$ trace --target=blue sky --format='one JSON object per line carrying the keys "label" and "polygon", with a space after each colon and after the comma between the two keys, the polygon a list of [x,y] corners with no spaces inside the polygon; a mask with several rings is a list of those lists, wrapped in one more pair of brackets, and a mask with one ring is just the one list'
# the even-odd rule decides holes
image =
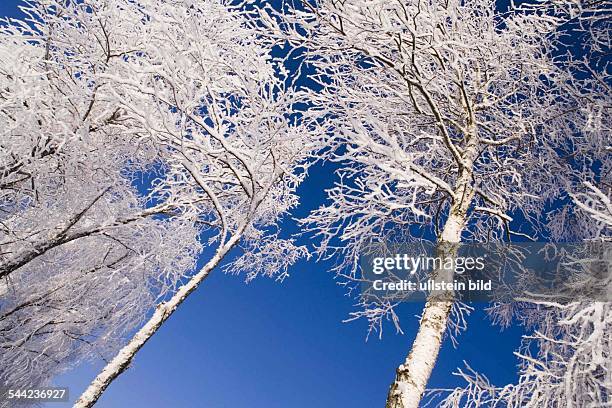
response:
{"label": "blue sky", "polygon": [[[381,341],[374,336],[366,342],[367,326],[365,321],[341,323],[354,308],[354,300],[345,296],[345,290],[336,284],[325,263],[301,262],[291,270],[291,276],[281,283],[261,278],[245,286],[242,277],[225,275],[216,271],[179,309],[137,355],[131,368],[114,382],[98,403],[97,407],[254,408],[330,408],[335,407],[367,408],[382,406],[397,366],[402,362],[410,348],[418,321],[415,317],[422,308],[423,304],[406,304],[399,309],[405,335],[397,335],[389,324]],[[502,332],[487,321],[480,304],[470,320],[468,332],[462,335],[457,350],[446,340],[430,383],[431,387],[450,387],[459,383],[450,373],[465,360],[474,368],[489,375],[494,384],[504,384],[515,379],[516,361],[512,353],[519,345],[520,329],[515,327]],[[302,212],[319,204],[323,198],[322,189],[331,185],[333,178],[330,169],[318,166],[299,192],[305,200]],[[69,386],[71,402],[77,398],[102,366],[101,362],[82,365],[55,380],[57,386]],[[1,0],[0,16],[16,16],[18,0]],[[53,403],[46,406],[59,408],[68,404]]]}

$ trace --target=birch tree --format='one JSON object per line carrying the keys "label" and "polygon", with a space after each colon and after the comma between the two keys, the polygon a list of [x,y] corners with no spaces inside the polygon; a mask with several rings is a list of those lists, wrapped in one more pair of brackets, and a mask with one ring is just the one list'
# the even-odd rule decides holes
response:
{"label": "birch tree", "polygon": [[303,96],[289,88],[287,79],[278,75],[282,61],[274,61],[270,54],[273,43],[259,35],[242,10],[213,1],[195,3],[154,0],[138,2],[116,0],[108,10],[120,9],[109,23],[110,27],[120,27],[125,21],[134,23],[129,34],[140,40],[138,52],[125,58],[120,70],[102,75],[107,84],[113,103],[148,133],[148,137],[161,147],[164,177],[153,188],[151,194],[160,203],[175,200],[186,204],[180,207],[181,217],[193,218],[201,227],[207,255],[203,265],[170,297],[156,307],[151,317],[98,375],[76,403],[77,407],[92,406],[112,381],[126,369],[138,351],[212,271],[220,266],[233,248],[240,247],[238,256],[225,264],[224,269],[233,273],[245,272],[247,280],[263,275],[282,279],[287,273],[287,268],[306,253],[305,249],[281,237],[278,224],[284,215],[298,203],[296,188],[305,175],[314,152],[322,148],[313,131],[301,119],[296,107]]}
{"label": "birch tree", "polygon": [[[217,2],[149,1],[40,1],[34,1],[24,10],[30,17],[27,23],[11,21],[2,34],[2,120],[8,125],[2,139],[3,251],[2,275],[4,280],[0,328],[7,364],[0,379],[7,384],[40,385],[85,356],[112,355],[133,329],[143,327],[101,373],[78,403],[91,406],[111,381],[125,369],[138,350],[196,287],[236,246],[241,248],[225,269],[253,279],[260,274],[283,279],[289,266],[307,253],[290,239],[282,239],[276,223],[298,202],[295,192],[310,163],[307,159],[320,145],[300,122],[294,105],[301,101],[301,95],[286,88],[285,79],[276,76],[269,43],[258,37],[241,11]],[[146,191],[137,191],[133,181],[143,174],[157,174]],[[203,244],[208,258],[200,271],[191,272]],[[143,319],[157,303],[153,315],[142,325]]]}
{"label": "birch tree", "polygon": [[[443,407],[468,407],[486,405],[518,407],[565,406],[572,407],[609,406],[612,389],[610,355],[612,317],[609,299],[611,280],[609,240],[611,232],[610,179],[612,162],[610,158],[610,121],[607,112],[611,107],[609,64],[606,58],[610,50],[610,25],[611,3],[606,1],[540,2],[521,6],[529,13],[536,13],[538,18],[558,21],[553,31],[545,32],[562,56],[559,65],[573,74],[568,91],[580,97],[579,109],[586,112],[586,126],[581,136],[591,141],[592,152],[604,152],[593,157],[597,167],[596,176],[577,185],[568,192],[569,202],[550,216],[552,237],[556,239],[593,242],[601,249],[598,259],[602,269],[593,283],[593,271],[584,270],[584,257],[573,261],[577,266],[573,279],[577,285],[587,281],[587,288],[598,286],[608,291],[594,299],[567,299],[563,301],[533,297],[516,304],[495,304],[488,310],[496,322],[505,325],[518,322],[526,326],[520,349],[515,352],[519,362],[519,377],[516,383],[499,386],[492,384],[484,374],[469,367],[457,370],[456,375],[465,380],[465,386],[454,389],[439,405]],[[576,78],[589,78],[586,83]]]}
{"label": "birch tree", "polygon": [[[567,70],[560,67],[551,53],[552,44],[541,33],[554,31],[557,21],[538,18],[516,9],[504,14],[497,12],[494,1],[382,1],[362,1],[301,3],[301,7],[281,16],[269,7],[263,11],[272,37],[302,48],[322,90],[309,95],[315,106],[332,121],[333,133],[330,142],[338,147],[334,159],[344,164],[339,172],[340,180],[329,192],[330,203],[313,212],[306,222],[320,238],[319,254],[339,259],[336,272],[350,281],[359,281],[358,256],[374,241],[409,241],[433,234],[439,243],[475,242],[531,238],[543,228],[543,208],[566,194],[577,181],[574,168],[581,168],[579,179],[594,179],[596,172],[592,163],[607,153],[604,133],[599,123],[592,128],[597,137],[585,139],[579,135],[588,127],[589,112],[581,108],[579,95],[567,92],[565,85],[575,80]],[[418,407],[435,362],[447,327],[458,328],[449,318],[454,311],[461,316],[461,306],[453,302],[452,293],[431,294],[421,315],[419,328],[408,357],[399,367],[387,398],[387,407]],[[374,329],[381,329],[385,317],[398,324],[393,304],[362,299],[363,310],[353,313],[353,318],[366,317]],[[600,87],[594,79],[589,86]]]}

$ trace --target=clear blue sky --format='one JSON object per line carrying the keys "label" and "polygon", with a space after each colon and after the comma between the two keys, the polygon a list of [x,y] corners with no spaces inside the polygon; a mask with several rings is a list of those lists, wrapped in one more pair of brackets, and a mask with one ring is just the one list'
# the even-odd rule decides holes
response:
{"label": "clear blue sky", "polygon": [[[97,407],[250,408],[365,408],[382,407],[396,368],[403,360],[410,347],[418,322],[414,316],[420,312],[422,304],[405,304],[400,310],[405,335],[397,335],[389,324],[382,341],[375,337],[366,342],[366,322],[341,323],[354,308],[352,299],[346,297],[344,289],[336,284],[324,263],[302,262],[291,270],[291,276],[282,283],[261,278],[246,286],[240,277],[214,273],[179,309],[137,355],[131,368],[114,382],[98,403]],[[433,387],[450,387],[459,383],[450,373],[466,359],[476,369],[489,375],[494,384],[503,384],[515,379],[516,361],[512,354],[519,344],[520,329],[512,328],[503,332],[490,325],[479,309],[469,320],[469,331],[460,337],[460,344],[457,350],[446,340],[430,384]],[[102,366],[99,362],[81,366],[55,380],[57,385],[70,387],[71,402],[80,394]],[[303,211],[318,204],[323,198],[322,189],[332,184],[332,175],[328,168],[317,167],[308,181],[300,190],[302,196],[307,198]],[[18,0],[1,0],[0,16],[16,16]],[[58,408],[69,405],[54,403],[46,406]]]}

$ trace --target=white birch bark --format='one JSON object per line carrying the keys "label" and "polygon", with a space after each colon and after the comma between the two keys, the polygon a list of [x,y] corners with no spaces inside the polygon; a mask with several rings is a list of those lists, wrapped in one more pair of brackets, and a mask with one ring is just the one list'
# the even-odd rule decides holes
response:
{"label": "white birch bark", "polygon": [[[396,369],[396,377],[390,388],[387,398],[386,408],[418,408],[419,404],[437,360],[447,326],[455,295],[451,291],[431,292],[424,308],[417,333],[410,352],[405,361]],[[474,160],[477,153],[477,137],[472,134],[465,152],[465,164],[461,171],[453,196],[454,201],[439,239],[438,250],[443,252],[442,257],[452,257],[456,255],[457,247],[445,248],[444,243],[459,243],[468,219],[468,211],[474,195],[472,181]],[[434,279],[449,282],[453,277],[453,272],[449,270],[435,271]]]}
{"label": "white birch bark", "polygon": [[224,257],[236,244],[240,240],[240,235],[235,235],[224,245],[220,247],[215,254],[205,266],[174,294],[171,299],[158,305],[151,317],[147,322],[104,368],[92,382],[75,403],[74,408],[92,407],[115,378],[126,370],[136,354],[157,331],[179,306],[200,284],[220,262]]}
{"label": "white birch bark", "polygon": [[[391,386],[387,397],[386,408],[418,408],[422,396],[437,360],[453,303],[453,294],[449,292],[443,292],[430,295],[422,313],[418,331],[409,354],[404,362],[397,368],[395,379]],[[445,225],[443,236],[454,241],[447,242],[458,242],[466,220],[465,214],[458,214],[449,218]]]}

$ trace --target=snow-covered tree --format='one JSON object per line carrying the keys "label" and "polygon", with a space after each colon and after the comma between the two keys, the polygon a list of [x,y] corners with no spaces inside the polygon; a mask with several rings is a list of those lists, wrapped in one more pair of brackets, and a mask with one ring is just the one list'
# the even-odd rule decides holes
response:
{"label": "snow-covered tree", "polygon": [[243,10],[215,1],[192,2],[152,0],[136,2],[115,0],[107,10],[104,1],[76,14],[95,15],[98,6],[110,13],[108,26],[121,30],[124,23],[130,26],[129,35],[139,40],[137,51],[124,57],[120,68],[100,75],[113,104],[148,134],[144,138],[159,146],[163,177],[152,187],[151,194],[159,205],[168,201],[186,203],[177,208],[183,218],[195,220],[202,230],[201,238],[207,245],[204,263],[173,295],[156,307],[152,316],[107,365],[78,400],[76,406],[91,406],[114,379],[124,371],[136,353],[209,274],[222,263],[233,248],[240,246],[239,255],[224,266],[226,270],[237,273],[244,272],[249,280],[261,275],[283,278],[287,273],[287,268],[306,253],[305,249],[280,236],[279,223],[283,216],[298,203],[296,189],[321,145],[298,111],[304,95],[294,90],[279,72],[283,61],[273,60],[271,53],[273,43],[260,35]]}
{"label": "snow-covered tree", "polygon": [[[605,406],[611,403],[612,383],[610,366],[612,339],[612,309],[609,300],[612,275],[609,241],[612,230],[612,207],[610,203],[611,170],[610,121],[607,112],[611,106],[609,62],[612,4],[608,1],[560,1],[521,4],[522,10],[546,21],[555,20],[552,30],[542,31],[558,55],[557,64],[572,74],[572,80],[565,83],[565,89],[578,97],[578,109],[583,112],[586,119],[582,134],[585,141],[581,146],[588,148],[582,154],[593,154],[593,163],[597,169],[594,178],[584,177],[584,181],[568,191],[569,200],[565,205],[549,215],[551,236],[556,239],[588,242],[582,255],[570,260],[569,265],[578,265],[571,277],[573,285],[578,287],[577,296],[571,299],[530,297],[516,304],[495,304],[488,310],[494,320],[505,325],[517,321],[524,324],[526,331],[520,349],[514,353],[519,360],[519,380],[515,383],[500,387],[491,384],[485,375],[470,368],[455,373],[466,381],[465,387],[455,389],[439,404],[443,407],[468,407],[485,405],[517,407],[565,406],[572,407]],[[599,265],[596,275],[584,266],[590,266],[589,256]],[[595,288],[599,290],[591,300],[586,295]],[[589,254],[589,244],[598,250]],[[578,178],[582,177],[580,170],[575,168]]]}
{"label": "snow-covered tree", "polygon": [[[333,132],[330,143],[338,147],[334,159],[343,163],[338,184],[329,191],[330,203],[315,211],[306,221],[321,240],[320,253],[340,259],[336,271],[350,280],[360,280],[358,257],[374,242],[412,241],[432,235],[440,242],[509,240],[515,237],[530,238],[543,228],[543,208],[566,195],[577,181],[596,178],[596,161],[607,154],[602,114],[595,120],[581,104],[583,95],[576,91],[576,79],[553,54],[556,37],[541,34],[554,32],[560,21],[520,9],[499,13],[493,0],[324,1],[302,2],[300,7],[282,15],[265,7],[264,18],[271,36],[281,43],[287,41],[302,50],[306,64],[310,64],[322,89],[310,94],[314,106],[329,119]],[[452,293],[432,293],[425,306],[410,354],[399,368],[388,395],[387,407],[417,407],[434,365],[454,306]],[[364,296],[363,309],[354,315],[368,317],[373,327],[379,327],[385,317],[397,322],[393,304],[376,302]],[[593,78],[581,81],[580,88],[600,89],[603,85]],[[581,137],[586,130],[599,137]]]}
{"label": "snow-covered tree", "polygon": [[[298,202],[295,190],[307,171],[310,155],[321,147],[296,112],[303,96],[287,88],[284,78],[277,75],[269,41],[259,36],[241,10],[218,1],[40,0],[23,9],[30,17],[27,23],[11,21],[0,37],[2,83],[0,115],[5,126],[1,141],[2,173],[2,299],[0,303],[0,333],[3,353],[2,382],[12,385],[40,385],[61,370],[85,357],[114,355],[129,333],[143,326],[97,378],[78,403],[91,406],[111,381],[126,368],[136,352],[197,286],[238,245],[241,251],[225,266],[230,272],[245,272],[247,280],[262,275],[284,278],[290,265],[307,253],[290,239],[282,239],[276,223]],[[203,245],[204,266],[198,271],[191,271]],[[152,183],[138,182],[143,176]]]}

